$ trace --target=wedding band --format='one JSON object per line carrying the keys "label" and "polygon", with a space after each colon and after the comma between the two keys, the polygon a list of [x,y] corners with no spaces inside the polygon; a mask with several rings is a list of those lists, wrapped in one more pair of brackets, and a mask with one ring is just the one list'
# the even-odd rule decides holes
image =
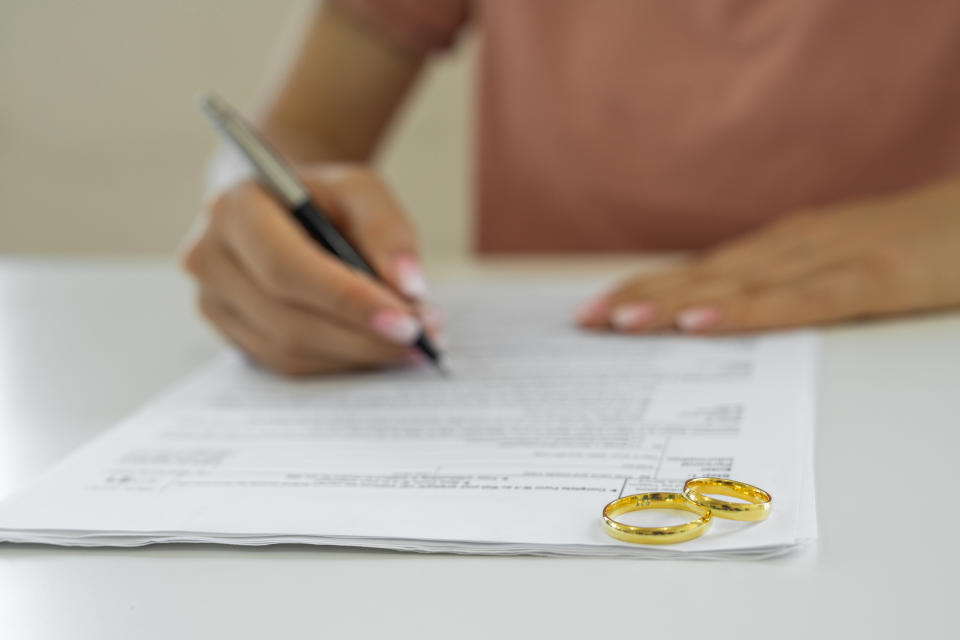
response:
{"label": "wedding band", "polygon": [[[657,492],[626,496],[613,501],[604,507],[602,517],[606,532],[613,537],[626,542],[641,544],[672,544],[697,538],[705,532],[712,519],[710,510],[691,502],[678,493]],[[691,512],[699,516],[696,520],[679,525],[660,527],[641,527],[624,524],[615,520],[616,516],[626,513],[645,509],[677,509]]]}
{"label": "wedding band", "polygon": [[[770,513],[772,498],[769,493],[757,487],[744,483],[721,478],[701,477],[688,479],[683,486],[683,497],[692,502],[713,512],[716,517],[744,521],[760,521],[766,519]],[[730,502],[710,497],[704,493],[716,494],[743,499],[748,502]]]}

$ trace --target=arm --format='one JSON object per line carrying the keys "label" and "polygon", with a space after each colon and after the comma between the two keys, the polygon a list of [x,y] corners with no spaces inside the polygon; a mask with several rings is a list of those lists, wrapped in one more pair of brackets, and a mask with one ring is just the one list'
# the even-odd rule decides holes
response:
{"label": "arm", "polygon": [[399,47],[357,20],[334,3],[318,3],[300,38],[263,103],[258,121],[262,131],[274,145],[290,158],[306,163],[341,161],[367,163],[382,135],[421,69],[424,54]]}

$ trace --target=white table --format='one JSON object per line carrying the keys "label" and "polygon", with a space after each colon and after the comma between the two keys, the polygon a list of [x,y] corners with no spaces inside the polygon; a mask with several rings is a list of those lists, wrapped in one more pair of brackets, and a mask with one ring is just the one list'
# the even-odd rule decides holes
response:
{"label": "white table", "polygon": [[[66,549],[27,545],[0,545],[0,639],[262,638],[422,637],[481,638],[508,636],[600,638],[621,633],[644,639],[669,636],[715,638],[954,637],[960,566],[960,507],[953,500],[960,440],[960,314],[939,315],[825,331],[816,450],[820,542],[798,553],[768,561],[631,561],[521,557],[466,557],[288,546],[256,549],[177,544],[136,549]],[[0,497],[25,482],[218,350],[217,340],[195,317],[188,283],[171,264],[139,261],[47,261],[0,259]]]}

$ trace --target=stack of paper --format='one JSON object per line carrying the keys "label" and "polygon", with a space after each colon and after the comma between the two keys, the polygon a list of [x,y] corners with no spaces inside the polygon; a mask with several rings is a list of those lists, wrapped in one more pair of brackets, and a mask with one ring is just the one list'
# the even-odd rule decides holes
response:
{"label": "stack of paper", "polygon": [[[255,369],[234,353],[218,359],[0,505],[0,540],[81,546],[130,546],[164,542],[205,542],[244,545],[298,543],[460,553],[696,557],[778,553],[815,537],[812,455],[815,335],[807,333],[713,339],[674,336],[638,337],[583,332],[570,325],[570,308],[594,288],[540,282],[475,285],[451,289],[442,297],[450,314],[454,376],[447,380],[427,368],[292,381]],[[632,545],[606,536],[600,521],[602,506],[621,495],[652,490],[678,491],[685,478],[698,475],[727,476],[762,487],[775,497],[770,519],[754,525],[717,519],[702,538],[668,547]]]}

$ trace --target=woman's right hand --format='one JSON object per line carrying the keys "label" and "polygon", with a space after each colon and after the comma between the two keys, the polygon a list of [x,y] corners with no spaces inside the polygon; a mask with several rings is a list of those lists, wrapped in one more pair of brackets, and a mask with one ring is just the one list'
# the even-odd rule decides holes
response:
{"label": "woman's right hand", "polygon": [[[286,375],[299,376],[381,366],[402,360],[423,327],[425,314],[417,309],[428,293],[417,254],[415,229],[380,179],[364,167],[326,164],[300,172],[314,199],[384,281],[380,283],[343,263],[319,246],[269,194],[253,181],[244,181],[219,194],[207,205],[201,232],[189,240],[182,265],[197,280],[200,310],[211,323],[258,362]],[[438,330],[428,322],[428,333]]]}

